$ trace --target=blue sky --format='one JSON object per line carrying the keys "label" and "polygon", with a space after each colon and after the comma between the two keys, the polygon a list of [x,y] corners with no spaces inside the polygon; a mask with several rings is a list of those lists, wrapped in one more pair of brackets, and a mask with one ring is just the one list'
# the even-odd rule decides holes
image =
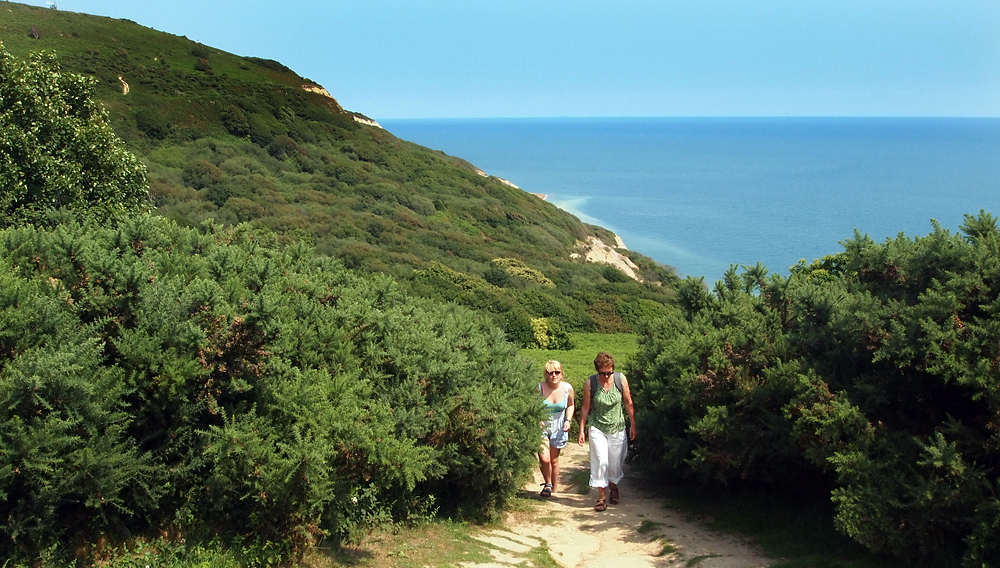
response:
{"label": "blue sky", "polygon": [[274,58],[327,88],[346,108],[376,118],[604,116],[1000,116],[1000,1],[988,0],[367,0],[299,2],[251,0],[57,0],[59,9],[122,18],[241,55]]}

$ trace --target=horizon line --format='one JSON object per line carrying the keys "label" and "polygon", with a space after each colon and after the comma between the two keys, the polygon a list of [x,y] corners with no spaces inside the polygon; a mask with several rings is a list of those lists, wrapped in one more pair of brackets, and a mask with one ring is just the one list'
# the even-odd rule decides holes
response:
{"label": "horizon line", "polygon": [[1000,119],[1000,115],[905,115],[898,115],[594,115],[590,116],[578,115],[484,116],[409,116],[381,117],[374,120],[467,120],[486,119],[509,120],[554,119],[650,119],[654,118],[675,119],[905,119],[956,119],[995,120]]}

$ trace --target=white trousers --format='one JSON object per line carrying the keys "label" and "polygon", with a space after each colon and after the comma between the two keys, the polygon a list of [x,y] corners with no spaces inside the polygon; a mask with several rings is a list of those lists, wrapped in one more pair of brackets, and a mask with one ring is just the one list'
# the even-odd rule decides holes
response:
{"label": "white trousers", "polygon": [[624,476],[623,466],[627,452],[627,440],[625,430],[609,435],[593,427],[588,427],[591,468],[590,487],[608,487],[609,482],[617,485]]}

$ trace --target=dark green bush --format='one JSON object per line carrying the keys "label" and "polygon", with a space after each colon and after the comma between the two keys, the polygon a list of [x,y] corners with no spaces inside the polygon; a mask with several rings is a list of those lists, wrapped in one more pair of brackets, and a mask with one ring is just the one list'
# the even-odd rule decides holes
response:
{"label": "dark green bush", "polygon": [[0,320],[0,387],[3,436],[0,492],[8,505],[0,551],[29,559],[51,543],[70,545],[94,535],[163,530],[284,542],[294,551],[326,535],[338,539],[367,524],[433,513],[490,516],[511,499],[532,462],[538,409],[531,370],[493,324],[464,309],[407,298],[387,279],[362,280],[304,246],[280,247],[258,232],[212,228],[204,235],[148,216],[111,226],[65,224],[49,232],[30,228],[0,232]]}
{"label": "dark green bush", "polygon": [[794,268],[788,278],[770,276],[761,266],[729,271],[710,294],[692,280],[678,291],[686,313],[649,326],[635,368],[630,372],[643,431],[658,433],[643,439],[639,453],[671,475],[735,483],[755,481],[790,487],[832,488],[837,528],[871,549],[920,565],[998,566],[1000,550],[996,536],[1000,469],[1000,311],[1000,233],[992,216],[983,212],[977,217],[967,216],[960,236],[936,227],[930,235],[912,240],[903,236],[878,244],[861,235],[844,242],[845,252]]}
{"label": "dark green bush", "polygon": [[254,114],[249,119],[249,137],[254,143],[263,148],[267,147],[275,138],[275,130],[267,119],[258,114]]}
{"label": "dark green bush", "polygon": [[250,132],[250,124],[245,114],[242,109],[235,105],[228,105],[222,109],[220,118],[227,132],[235,136],[240,137],[247,136]]}
{"label": "dark green bush", "polygon": [[531,324],[531,317],[526,313],[517,309],[507,312],[498,315],[499,324],[504,333],[506,340],[520,347],[529,347],[534,345],[534,333]]}
{"label": "dark green bush", "polygon": [[142,107],[136,110],[134,114],[137,128],[151,138],[158,140],[164,139],[170,133],[170,126],[168,120],[160,113],[152,109],[146,107]]}
{"label": "dark green bush", "polygon": [[269,69],[282,72],[291,73],[291,69],[277,61],[269,59],[253,57],[245,57],[246,61],[250,61],[259,66]]}
{"label": "dark green bush", "polygon": [[207,59],[203,58],[198,58],[194,65],[194,69],[197,71],[200,71],[208,75],[214,75],[214,71],[211,66]]}
{"label": "dark green bush", "polygon": [[284,160],[288,158],[297,156],[299,152],[298,144],[291,138],[285,135],[278,135],[268,147],[269,154],[279,160]]}
{"label": "dark green bush", "polygon": [[608,282],[617,283],[621,283],[629,281],[629,277],[616,267],[610,266],[606,266],[602,268],[602,275]]}
{"label": "dark green bush", "polygon": [[0,369],[0,496],[3,500],[4,542],[0,542],[0,551],[30,555],[84,532],[86,536],[97,536],[96,526],[114,529],[137,510],[155,508],[160,492],[151,458],[126,433],[131,422],[126,403],[128,392],[122,370],[103,365],[102,342],[72,316],[65,303],[72,297],[59,280],[51,280],[51,290],[40,291],[38,283],[15,278],[7,261],[0,278],[0,319],[3,329]]}
{"label": "dark green bush", "polygon": [[191,187],[197,189],[201,189],[221,182],[226,178],[226,174],[216,165],[203,159],[197,159],[188,163],[185,167],[183,173],[184,182]]}

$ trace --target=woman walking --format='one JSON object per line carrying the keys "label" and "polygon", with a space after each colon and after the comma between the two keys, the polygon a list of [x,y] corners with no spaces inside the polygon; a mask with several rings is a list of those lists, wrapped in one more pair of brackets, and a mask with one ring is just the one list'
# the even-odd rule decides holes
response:
{"label": "woman walking", "polygon": [[[598,489],[598,500],[594,511],[605,511],[608,503],[617,504],[619,500],[618,484],[623,477],[623,466],[627,451],[628,441],[636,438],[636,428],[633,405],[627,380],[623,374],[614,372],[614,358],[609,354],[601,351],[594,360],[596,374],[591,376],[584,385],[584,398],[580,418],[581,422],[578,443],[582,446],[585,441],[585,434],[589,435],[591,468],[590,486]],[[625,415],[627,411],[629,425],[628,440],[625,434]],[[587,423],[589,418],[592,422],[588,430]]]}
{"label": "woman walking", "polygon": [[544,482],[542,486],[541,496],[548,497],[557,489],[559,470],[559,454],[568,442],[569,431],[574,410],[574,389],[569,383],[564,381],[561,365],[558,361],[551,360],[546,363],[544,370],[544,380],[538,387],[543,400],[543,404],[550,412],[549,419],[540,423],[542,430],[542,443],[539,452],[539,463]]}

